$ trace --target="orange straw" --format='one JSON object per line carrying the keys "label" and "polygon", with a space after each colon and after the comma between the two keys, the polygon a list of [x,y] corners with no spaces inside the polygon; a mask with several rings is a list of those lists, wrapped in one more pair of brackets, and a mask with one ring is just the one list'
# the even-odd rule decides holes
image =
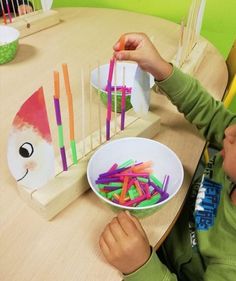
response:
{"label": "orange straw", "polygon": [[74,132],[74,119],[73,102],[72,95],[70,87],[68,69],[67,64],[62,64],[63,73],[66,91],[67,98],[68,104],[69,122],[70,141],[71,150],[72,154],[73,162],[75,164],[79,163],[78,162],[76,148]]}
{"label": "orange straw", "polygon": [[139,171],[143,170],[147,168],[150,168],[152,165],[153,164],[152,161],[149,161],[145,162],[139,165],[132,168],[132,171],[135,172],[141,172]]}
{"label": "orange straw", "polygon": [[138,180],[135,180],[134,183],[135,186],[137,191],[140,196],[144,194],[143,193],[139,183]]}
{"label": "orange straw", "polygon": [[54,77],[54,97],[58,99],[60,98],[59,83],[59,73],[58,71],[54,71],[53,73]]}
{"label": "orange straw", "polygon": [[125,198],[127,191],[128,184],[129,178],[130,177],[126,176],[125,175],[124,180],[121,193],[119,200],[119,203],[122,204],[125,202]]}
{"label": "orange straw", "polygon": [[119,41],[119,46],[120,44],[119,50],[122,51],[120,50],[125,50],[125,35],[122,35]]}
{"label": "orange straw", "polygon": [[70,140],[74,140],[74,120],[73,103],[72,96],[70,87],[69,78],[68,69],[67,64],[62,64],[63,73],[64,77],[66,91],[68,104],[69,118],[70,137]]}

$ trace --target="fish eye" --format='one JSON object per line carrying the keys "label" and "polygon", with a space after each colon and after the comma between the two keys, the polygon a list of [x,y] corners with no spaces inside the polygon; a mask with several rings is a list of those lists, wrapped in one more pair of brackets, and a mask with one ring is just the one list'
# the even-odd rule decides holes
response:
{"label": "fish eye", "polygon": [[25,143],[21,145],[19,149],[19,153],[22,157],[27,158],[28,158],[33,154],[34,150],[33,145],[31,143],[27,142],[25,142]]}

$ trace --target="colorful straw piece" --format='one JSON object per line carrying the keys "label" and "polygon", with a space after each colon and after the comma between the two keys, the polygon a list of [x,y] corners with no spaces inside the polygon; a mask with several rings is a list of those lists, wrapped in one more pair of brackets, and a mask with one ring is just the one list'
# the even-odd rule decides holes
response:
{"label": "colorful straw piece", "polygon": [[125,67],[123,67],[123,82],[122,89],[121,104],[121,122],[120,129],[123,130],[124,130],[125,124],[125,113],[126,109],[125,111],[126,99],[126,93],[125,78]]}
{"label": "colorful straw piece", "polygon": [[100,194],[106,198],[117,204],[130,207],[141,207],[154,205],[165,200],[169,197],[167,190],[168,185],[170,176],[168,175],[164,176],[163,184],[157,178],[155,175],[149,172],[151,169],[152,163],[153,162],[149,161],[138,163],[132,160],[129,160],[120,165],[114,164],[107,172],[101,173],[95,182],[98,186]]}
{"label": "colorful straw piece", "polygon": [[114,87],[112,87],[112,93],[114,90],[114,131],[116,135],[117,132],[117,93],[118,89],[117,84],[117,64],[115,61],[114,70]]}
{"label": "colorful straw piece", "polygon": [[7,11],[10,23],[12,23],[12,18],[10,9],[9,5],[8,0],[5,0],[6,2]]}
{"label": "colorful straw piece", "polygon": [[125,50],[125,37],[126,36],[122,35],[119,41],[119,51]]}
{"label": "colorful straw piece", "polygon": [[[112,81],[115,63],[115,58],[112,58],[110,61],[109,68],[107,85],[106,85],[105,89],[107,92],[107,108],[106,127],[106,140],[109,140],[110,138],[110,124],[111,120],[112,102],[112,91],[116,90],[115,91],[115,109],[117,106],[117,100],[116,102],[117,94],[117,87],[116,82],[115,80],[115,85],[116,86],[112,87]],[[124,50],[125,46],[125,38],[123,35],[120,39],[120,45],[119,50]],[[124,88],[122,85],[121,90],[123,96],[123,91],[125,95],[125,92],[126,90],[122,88]],[[124,122],[124,115],[123,117],[123,124]],[[117,112],[117,110],[114,111]],[[122,103],[125,104],[124,102]],[[122,106],[125,107],[124,105]],[[116,132],[116,127],[115,130]],[[115,79],[116,80],[116,76]]]}
{"label": "colorful straw piece", "polygon": [[76,148],[74,132],[74,117],[73,104],[73,100],[71,91],[70,87],[68,69],[67,64],[62,64],[63,73],[66,91],[68,105],[69,119],[70,138],[70,144],[72,155],[73,163],[76,164],[78,163]]}
{"label": "colorful straw piece", "polygon": [[113,57],[110,61],[109,68],[108,78],[107,85],[107,109],[106,126],[106,140],[109,140],[110,138],[110,126],[111,118],[112,100],[112,93],[111,89],[112,83],[113,72],[114,68],[115,60]]}
{"label": "colorful straw piece", "polygon": [[60,103],[59,98],[60,100],[60,93],[59,76],[59,72],[55,71],[54,72],[54,106],[56,119],[58,130],[58,135],[60,152],[63,170],[63,171],[67,171],[68,169],[66,155],[64,143],[63,130],[63,128],[61,116]]}
{"label": "colorful straw piece", "polygon": [[[117,86],[115,85],[111,87],[112,92],[116,90],[121,92],[123,88],[123,86]],[[131,94],[132,90],[132,87],[126,87],[125,91],[126,89],[126,94]],[[106,85],[105,89],[107,92],[108,87]],[[114,71],[115,73],[115,70]]]}

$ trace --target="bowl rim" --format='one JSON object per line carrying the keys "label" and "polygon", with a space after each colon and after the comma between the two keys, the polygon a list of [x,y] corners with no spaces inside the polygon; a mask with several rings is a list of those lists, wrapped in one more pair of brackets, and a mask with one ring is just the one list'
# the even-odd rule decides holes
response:
{"label": "bowl rim", "polygon": [[[99,89],[98,86],[95,85],[92,81],[92,75],[90,75],[90,83],[94,89],[103,93],[108,94],[108,91],[107,91],[103,89]],[[138,64],[136,62],[128,61],[117,61],[118,64],[123,65],[131,65],[136,66],[137,69]],[[109,67],[109,63],[105,63],[106,64],[99,65],[101,71],[101,68]],[[97,67],[91,70],[91,74],[96,70],[99,68]],[[121,96],[123,94],[117,92],[117,96]],[[131,96],[131,93],[127,93],[129,94],[126,94],[126,96]],[[112,91],[112,95],[115,95],[115,91]]]}
{"label": "bowl rim", "polygon": [[13,43],[18,40],[19,40],[20,34],[19,30],[11,26],[0,25],[0,35],[1,33],[1,29],[4,30],[4,29],[7,30],[7,29],[14,33],[13,39],[8,40],[3,42],[2,44],[1,41],[2,40],[0,36],[0,47],[3,46]]}
{"label": "bowl rim", "polygon": [[[160,142],[155,140],[142,137],[124,137],[126,138],[115,139],[117,140],[112,140],[100,146],[94,153],[90,158],[87,167],[87,174],[86,172],[87,179],[91,189],[93,190],[95,194],[105,202],[114,207],[117,207],[124,210],[136,210],[140,211],[149,209],[162,206],[164,204],[171,200],[177,193],[180,189],[183,183],[184,177],[184,169],[182,163],[176,153],[166,145]],[[98,192],[93,186],[89,177],[88,172],[92,160],[91,160],[103,147],[115,142],[119,142],[125,139],[131,140],[142,139],[146,141],[158,143],[158,145],[165,147],[168,150],[173,154],[179,164],[181,171],[180,183],[177,189],[168,198],[164,200],[159,203],[153,205],[140,207],[139,206],[135,207],[128,206],[124,206],[111,201],[99,194]]]}

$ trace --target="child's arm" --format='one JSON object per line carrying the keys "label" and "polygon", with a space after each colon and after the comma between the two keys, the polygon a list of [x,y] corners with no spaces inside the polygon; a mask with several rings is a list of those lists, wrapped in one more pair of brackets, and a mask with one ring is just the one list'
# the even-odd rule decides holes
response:
{"label": "child's arm", "polygon": [[123,35],[125,40],[125,50],[119,52],[119,40],[114,47],[114,56],[119,60],[129,60],[136,61],[140,66],[142,68],[152,74],[156,79],[157,84],[169,97],[173,104],[177,106],[178,110],[183,113],[188,120],[198,128],[198,129],[206,139],[219,148],[221,147],[225,128],[231,124],[236,123],[236,116],[225,110],[223,105],[221,102],[217,101],[203,88],[197,80],[190,76],[183,73],[163,59],[146,35],[141,33],[127,34]]}

